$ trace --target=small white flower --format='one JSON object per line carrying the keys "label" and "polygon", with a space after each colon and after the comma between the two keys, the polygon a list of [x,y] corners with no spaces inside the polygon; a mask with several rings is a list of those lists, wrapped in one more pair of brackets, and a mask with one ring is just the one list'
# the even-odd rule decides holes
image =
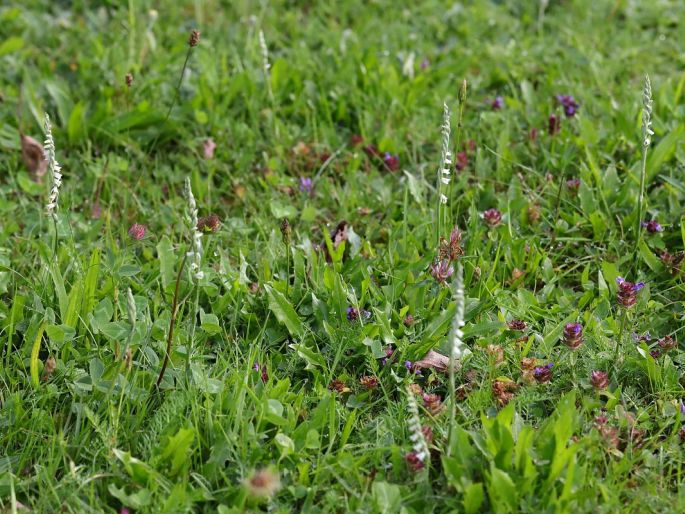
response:
{"label": "small white flower", "polygon": [[57,213],[59,192],[62,182],[61,165],[56,161],[55,152],[55,146],[49,116],[46,112],[44,124],[46,136],[44,144],[44,151],[46,159],[48,163],[48,168],[51,180],[51,186],[46,209],[49,215],[55,220],[57,220]]}

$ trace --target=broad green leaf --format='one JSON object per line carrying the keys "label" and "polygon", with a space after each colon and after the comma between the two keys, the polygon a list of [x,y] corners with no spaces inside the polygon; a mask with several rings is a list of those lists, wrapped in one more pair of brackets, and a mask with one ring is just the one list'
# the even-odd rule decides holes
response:
{"label": "broad green leaf", "polygon": [[39,385],[39,375],[38,370],[39,354],[42,337],[44,332],[47,324],[45,320],[40,326],[36,335],[34,341],[32,348],[30,362],[30,372],[31,376],[32,384],[37,389]]}
{"label": "broad green leaf", "polygon": [[304,333],[304,327],[297,313],[287,298],[280,292],[276,290],[270,285],[264,285],[265,289],[267,293],[270,309],[276,317],[278,321],[284,324],[292,336],[301,337]]}
{"label": "broad green leaf", "polygon": [[191,448],[195,438],[195,430],[192,428],[181,428],[174,436],[170,437],[161,456],[165,460],[171,460],[170,474],[173,476],[177,474],[185,463],[189,461],[191,452]]}
{"label": "broad green leaf", "polygon": [[169,286],[175,282],[175,272],[174,268],[175,264],[175,257],[172,244],[169,238],[165,234],[156,246],[160,268],[160,276],[163,290],[167,291]]}

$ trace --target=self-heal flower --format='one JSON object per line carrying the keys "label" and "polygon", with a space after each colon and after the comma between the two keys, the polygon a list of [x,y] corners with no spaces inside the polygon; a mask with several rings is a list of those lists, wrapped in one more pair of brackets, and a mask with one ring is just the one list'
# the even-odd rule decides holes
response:
{"label": "self-heal flower", "polygon": [[642,221],[641,226],[647,230],[650,234],[654,234],[663,231],[663,227],[655,220],[651,220],[646,222]]}
{"label": "self-heal flower", "polygon": [[566,346],[572,349],[578,348],[583,342],[583,326],[579,323],[569,323],[564,327],[563,341]]}
{"label": "self-heal flower", "polygon": [[534,368],[533,375],[535,379],[538,383],[548,383],[551,379],[552,374],[553,362],[543,366],[539,366]]}
{"label": "self-heal flower", "polygon": [[138,241],[142,240],[146,233],[146,227],[141,224],[135,223],[129,228],[128,233],[130,237]]}
{"label": "self-heal flower", "polygon": [[676,339],[671,336],[666,336],[658,340],[658,344],[661,349],[666,352],[675,349],[678,345]]}
{"label": "self-heal flower", "polygon": [[572,95],[557,95],[556,98],[558,102],[562,105],[564,112],[567,117],[573,117],[576,113],[580,106],[575,100]]}
{"label": "self-heal flower", "polygon": [[634,283],[626,281],[623,277],[617,277],[616,281],[618,285],[617,300],[625,308],[630,308],[637,303],[636,293],[645,286],[644,282]]}
{"label": "self-heal flower", "polygon": [[347,308],[346,314],[348,321],[355,321],[361,317],[365,319],[370,318],[371,314],[370,312],[363,309],[360,310],[351,306]]}
{"label": "self-heal flower", "polygon": [[491,103],[491,106],[492,110],[496,111],[502,109],[504,106],[504,99],[503,97],[498,95]]}
{"label": "self-heal flower", "polygon": [[393,172],[399,170],[399,157],[388,152],[383,153],[383,161],[386,166],[389,170]]}
{"label": "self-heal flower", "polygon": [[483,218],[490,227],[494,227],[500,224],[502,219],[502,214],[498,209],[494,208],[486,209],[483,214]]}
{"label": "self-heal flower", "polygon": [[570,192],[575,195],[579,190],[581,184],[581,180],[578,178],[573,178],[568,180],[567,179],[566,185]]}
{"label": "self-heal flower", "polygon": [[450,261],[446,259],[442,259],[434,262],[431,266],[431,275],[440,283],[444,283],[454,273],[454,269],[450,263]]}
{"label": "self-heal flower", "polygon": [[592,370],[590,380],[593,387],[598,390],[606,389],[609,384],[608,374],[606,372],[597,370]]}
{"label": "self-heal flower", "polygon": [[299,180],[299,190],[304,193],[311,194],[312,192],[313,186],[313,182],[311,178],[302,176]]}

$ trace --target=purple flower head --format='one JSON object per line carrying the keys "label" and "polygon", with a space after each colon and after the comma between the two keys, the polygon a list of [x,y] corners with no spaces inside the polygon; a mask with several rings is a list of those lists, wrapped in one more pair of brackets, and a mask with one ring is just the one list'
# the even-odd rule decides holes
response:
{"label": "purple flower head", "polygon": [[622,277],[617,277],[616,281],[618,285],[618,290],[617,295],[618,301],[623,307],[628,308],[632,307],[637,302],[636,293],[645,286],[645,282],[632,283],[627,281]]}
{"label": "purple flower head", "polygon": [[553,367],[553,362],[543,366],[538,366],[534,368],[533,376],[538,383],[545,383],[551,381],[551,371]]}
{"label": "purple flower head", "polygon": [[655,220],[649,220],[651,221],[641,223],[641,226],[647,230],[650,234],[654,234],[660,232],[664,230],[662,226]]}
{"label": "purple flower head", "polygon": [[434,262],[431,266],[431,275],[440,283],[444,283],[454,273],[454,269],[451,265],[449,260],[443,259]]}
{"label": "purple flower head", "polygon": [[393,172],[399,170],[399,156],[392,154],[386,151],[383,156],[383,161],[389,170]]}
{"label": "purple flower head", "polygon": [[492,110],[499,110],[503,108],[504,106],[504,100],[502,96],[498,96],[491,102],[491,106]]}
{"label": "purple flower head", "polygon": [[644,333],[646,334],[641,335],[636,332],[632,332],[632,337],[636,342],[640,342],[644,341],[648,342],[651,341],[651,336],[649,332]]}
{"label": "purple flower head", "polygon": [[491,227],[497,226],[501,223],[502,219],[502,214],[497,208],[491,208],[486,210],[483,214],[483,218],[487,224]]}
{"label": "purple flower head", "polygon": [[305,192],[306,193],[311,194],[313,187],[313,182],[311,178],[302,176],[299,180],[299,188],[301,192]]}
{"label": "purple flower head", "polygon": [[581,180],[578,178],[574,178],[567,180],[566,184],[569,190],[574,193],[577,193],[579,189],[581,184]]}
{"label": "purple flower head", "polygon": [[363,309],[359,310],[351,306],[347,308],[347,319],[350,321],[355,321],[361,317],[365,319],[370,318],[371,314],[370,312]]}
{"label": "purple flower head", "polygon": [[557,95],[556,97],[557,101],[561,104],[567,117],[573,117],[576,113],[580,106],[575,100],[572,95]]}
{"label": "purple flower head", "polygon": [[591,373],[591,383],[593,387],[599,390],[607,388],[609,384],[608,375],[605,371],[593,370]]}
{"label": "purple flower head", "polygon": [[409,370],[411,370],[413,363],[411,361],[407,360],[404,362],[404,366]]}
{"label": "purple flower head", "polygon": [[661,351],[658,349],[654,349],[650,351],[650,356],[651,354],[652,358],[656,360],[657,359],[661,356]]}
{"label": "purple flower head", "polygon": [[579,323],[570,323],[565,326],[563,336],[563,343],[571,349],[575,349],[579,347],[583,342],[583,326]]}
{"label": "purple flower head", "polygon": [[681,414],[685,415],[685,402],[684,404],[682,398],[680,401],[680,410]]}
{"label": "purple flower head", "polygon": [[420,65],[421,70],[424,70],[428,68],[430,64],[430,62],[428,58],[423,58]]}

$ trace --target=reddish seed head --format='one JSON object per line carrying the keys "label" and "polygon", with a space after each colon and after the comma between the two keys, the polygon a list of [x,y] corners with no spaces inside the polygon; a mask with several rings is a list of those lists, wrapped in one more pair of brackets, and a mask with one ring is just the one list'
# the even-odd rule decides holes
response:
{"label": "reddish seed head", "polygon": [[364,140],[362,136],[358,134],[353,134],[350,138],[350,144],[353,146],[357,146],[362,144]]}
{"label": "reddish seed head", "polygon": [[408,327],[412,326],[414,322],[414,318],[411,314],[407,314],[404,319],[404,321],[403,321],[405,326]]}
{"label": "reddish seed head", "polygon": [[130,228],[128,232],[129,236],[134,239],[139,241],[143,239],[146,233],[146,228],[143,224],[134,223]]}
{"label": "reddish seed head", "polygon": [[368,390],[372,390],[376,388],[378,386],[379,382],[376,376],[364,376],[360,379],[360,383],[364,388]]}
{"label": "reddish seed head", "polygon": [[194,47],[198,45],[200,40],[200,33],[197,29],[193,29],[189,37],[188,43],[190,47]]}
{"label": "reddish seed head", "polygon": [[592,386],[596,389],[601,390],[607,388],[609,384],[608,374],[606,372],[597,370],[592,370],[590,379]]}
{"label": "reddish seed head", "polygon": [[568,189],[572,193],[577,193],[579,189],[581,184],[581,180],[578,178],[574,178],[567,180],[566,184]]}
{"label": "reddish seed head", "polygon": [[439,414],[443,409],[440,396],[436,394],[432,394],[424,393],[423,395],[424,407],[434,416]]}
{"label": "reddish seed head", "polygon": [[220,222],[219,217],[215,214],[211,214],[208,216],[202,217],[198,220],[197,227],[199,231],[206,233],[213,233],[217,232],[220,227]]}
{"label": "reddish seed head", "polygon": [[507,326],[510,330],[517,331],[522,331],[526,329],[526,323],[521,320],[515,319],[508,322],[507,321]]}
{"label": "reddish seed head", "polygon": [[658,344],[661,349],[666,352],[677,348],[677,341],[671,336],[666,336],[658,340]]}

